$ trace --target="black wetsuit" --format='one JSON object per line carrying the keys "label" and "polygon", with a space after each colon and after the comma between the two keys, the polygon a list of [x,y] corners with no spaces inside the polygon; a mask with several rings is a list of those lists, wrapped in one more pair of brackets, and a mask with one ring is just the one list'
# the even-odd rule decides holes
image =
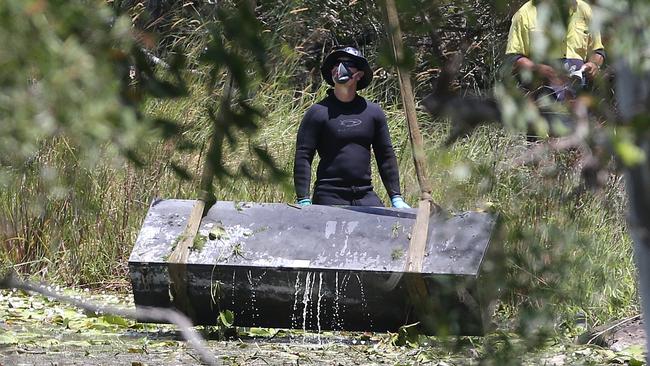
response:
{"label": "black wetsuit", "polygon": [[357,95],[353,101],[347,103],[339,101],[330,89],[326,98],[309,108],[301,123],[297,138],[294,171],[294,183],[298,199],[309,198],[309,190],[311,175],[311,165],[316,151],[320,158],[312,200],[314,204],[343,205],[384,206],[373,190],[371,181],[370,149],[372,145],[382,180],[390,197],[400,194],[398,166],[392,146],[385,115],[378,105],[367,101],[362,97]]}

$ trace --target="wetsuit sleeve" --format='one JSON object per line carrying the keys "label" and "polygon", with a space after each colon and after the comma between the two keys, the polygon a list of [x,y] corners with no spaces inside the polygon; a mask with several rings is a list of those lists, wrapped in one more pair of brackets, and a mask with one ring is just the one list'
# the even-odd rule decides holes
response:
{"label": "wetsuit sleeve", "polygon": [[313,106],[305,114],[301,122],[297,136],[294,166],[294,186],[298,200],[310,197],[309,192],[311,177],[311,167],[316,149],[320,129],[322,124],[318,117],[317,111]]}
{"label": "wetsuit sleeve", "polygon": [[392,145],[389,131],[385,115],[382,111],[378,111],[375,121],[375,133],[372,145],[381,178],[388,193],[389,197],[401,194],[400,190],[399,173],[397,161]]}

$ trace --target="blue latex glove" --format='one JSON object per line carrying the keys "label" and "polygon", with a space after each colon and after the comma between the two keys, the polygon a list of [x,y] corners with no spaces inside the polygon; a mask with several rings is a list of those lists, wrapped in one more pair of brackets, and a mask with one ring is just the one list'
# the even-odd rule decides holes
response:
{"label": "blue latex glove", "polygon": [[301,199],[297,201],[297,204],[301,206],[307,206],[312,205],[312,203],[311,199],[307,198],[303,199]]}
{"label": "blue latex glove", "polygon": [[392,207],[397,208],[411,208],[403,199],[400,195],[396,195],[392,197],[391,196],[391,201]]}

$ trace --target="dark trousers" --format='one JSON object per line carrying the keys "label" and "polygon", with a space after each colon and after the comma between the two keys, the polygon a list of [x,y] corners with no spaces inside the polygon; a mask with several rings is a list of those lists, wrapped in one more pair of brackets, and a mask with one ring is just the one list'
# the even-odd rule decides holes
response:
{"label": "dark trousers", "polygon": [[319,188],[317,187],[314,192],[312,203],[320,205],[337,205],[360,206],[384,207],[384,205],[376,194],[372,189],[360,189],[352,188],[340,189],[342,188],[332,190]]}

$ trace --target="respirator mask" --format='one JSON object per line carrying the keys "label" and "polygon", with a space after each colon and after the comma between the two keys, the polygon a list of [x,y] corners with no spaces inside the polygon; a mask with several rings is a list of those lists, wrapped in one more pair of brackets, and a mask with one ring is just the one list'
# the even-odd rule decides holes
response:
{"label": "respirator mask", "polygon": [[356,67],[353,61],[339,61],[335,74],[333,78],[334,82],[340,84],[344,84],[353,78],[353,73],[350,67]]}

